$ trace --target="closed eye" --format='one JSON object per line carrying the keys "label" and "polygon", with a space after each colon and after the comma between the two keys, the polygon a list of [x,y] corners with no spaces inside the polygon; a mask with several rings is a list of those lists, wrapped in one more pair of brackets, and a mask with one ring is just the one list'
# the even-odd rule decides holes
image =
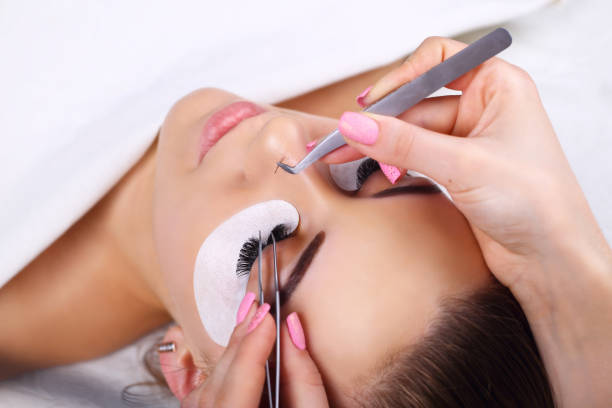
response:
{"label": "closed eye", "polygon": [[[242,248],[240,249],[236,266],[236,275],[240,277],[249,275],[252,267],[258,255],[259,249],[259,238],[252,237],[242,244]],[[286,225],[280,224],[273,229],[271,233],[275,238],[277,242],[281,241],[289,237],[290,233],[288,228]],[[268,238],[267,242],[262,242],[262,249],[271,244],[271,238]]]}
{"label": "closed eye", "polygon": [[371,158],[367,158],[366,160],[362,161],[357,170],[356,175],[357,181],[356,183],[358,191],[362,187],[363,183],[374,173],[380,170],[380,166],[378,162]]}
{"label": "closed eye", "polygon": [[367,179],[374,173],[380,169],[378,162],[368,157],[345,163],[330,165],[330,175],[337,187],[347,192],[354,192],[359,190]]}

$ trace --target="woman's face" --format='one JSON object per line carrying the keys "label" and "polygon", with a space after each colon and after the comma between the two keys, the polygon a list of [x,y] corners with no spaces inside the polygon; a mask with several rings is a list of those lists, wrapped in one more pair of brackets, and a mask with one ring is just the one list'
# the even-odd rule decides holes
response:
{"label": "woman's face", "polygon": [[[317,163],[295,176],[275,168],[278,160],[293,165],[307,153],[306,144],[325,135],[336,127],[336,120],[261,105],[262,112],[237,124],[204,154],[202,136],[206,122],[218,110],[243,99],[230,93],[215,89],[203,89],[186,96],[169,113],[160,132],[155,183],[154,218],[156,246],[169,301],[168,308],[183,332],[196,365],[214,364],[223,351],[206,333],[197,310],[193,287],[194,262],[201,244],[217,226],[239,211],[257,203],[277,199],[291,203],[299,211],[300,223],[295,233],[278,244],[278,265],[280,285],[285,285],[302,252],[320,232],[324,233],[323,241],[288,301],[282,307],[283,316],[297,310],[304,327],[310,352],[318,365],[330,391],[336,393],[373,370],[392,353],[419,340],[441,297],[477,288],[489,277],[476,242],[466,221],[442,193],[422,193],[423,189],[410,187],[423,184],[424,180],[406,176],[393,187],[378,170],[369,177],[357,193],[347,193],[337,187],[330,177],[327,164]],[[264,277],[266,297],[271,300],[271,276]],[[256,273],[250,275],[248,289],[257,293]],[[393,194],[374,196],[384,190],[403,186]],[[268,247],[264,254],[264,265],[269,264]]]}

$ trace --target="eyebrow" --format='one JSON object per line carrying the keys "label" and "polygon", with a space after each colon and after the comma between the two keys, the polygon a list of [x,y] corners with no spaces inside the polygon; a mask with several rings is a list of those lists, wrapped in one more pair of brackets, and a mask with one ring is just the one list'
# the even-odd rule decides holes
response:
{"label": "eyebrow", "polygon": [[437,185],[433,184],[426,184],[422,185],[413,185],[394,187],[376,193],[371,196],[373,198],[380,198],[393,196],[407,194],[436,194],[441,193],[441,189]]}
{"label": "eyebrow", "polygon": [[[315,256],[322,244],[325,238],[325,231],[320,231],[311,241],[300,256],[297,263],[290,274],[287,282],[283,287],[279,289],[279,297],[281,306],[288,302],[291,296],[298,286]],[[429,184],[425,185],[414,185],[394,187],[384,190],[372,195],[373,198],[380,198],[406,194],[434,194],[441,193],[440,188],[434,184]]]}
{"label": "eyebrow", "polygon": [[325,231],[320,231],[311,241],[301,254],[289,277],[287,282],[279,291],[280,302],[281,306],[287,302],[301,281],[311,263],[322,244],[325,238]]}

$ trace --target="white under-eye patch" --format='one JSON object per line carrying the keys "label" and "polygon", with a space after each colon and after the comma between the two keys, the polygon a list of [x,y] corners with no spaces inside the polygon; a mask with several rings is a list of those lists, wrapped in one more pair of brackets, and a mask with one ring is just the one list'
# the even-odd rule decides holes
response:
{"label": "white under-eye patch", "polygon": [[208,334],[214,342],[222,346],[227,346],[236,322],[236,316],[239,305],[246,292],[248,276],[237,276],[237,265],[240,249],[251,238],[257,238],[260,230],[263,242],[267,241],[272,230],[279,225],[284,225],[289,234],[297,228],[299,221],[299,215],[296,208],[288,202],[280,200],[272,200],[253,205],[237,213],[217,227],[204,241],[197,255],[194,271],[194,293],[199,316]]}
{"label": "white under-eye patch", "polygon": [[339,164],[331,164],[329,167],[331,176],[338,187],[346,191],[355,191],[359,189],[357,177],[357,171],[362,162],[368,159],[366,156],[357,160]]}

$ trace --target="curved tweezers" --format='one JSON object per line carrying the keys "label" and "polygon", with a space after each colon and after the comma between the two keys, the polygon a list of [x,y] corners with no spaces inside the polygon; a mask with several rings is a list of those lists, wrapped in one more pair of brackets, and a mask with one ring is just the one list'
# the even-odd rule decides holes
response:
{"label": "curved tweezers", "polygon": [[[396,116],[404,112],[431,94],[507,48],[513,42],[509,32],[501,27],[474,42],[459,52],[384,97],[368,107],[363,111],[390,116]],[[292,167],[281,162],[277,163],[279,167],[291,174],[297,174],[330,152],[346,144],[340,132],[336,129],[319,142],[296,166]]]}

